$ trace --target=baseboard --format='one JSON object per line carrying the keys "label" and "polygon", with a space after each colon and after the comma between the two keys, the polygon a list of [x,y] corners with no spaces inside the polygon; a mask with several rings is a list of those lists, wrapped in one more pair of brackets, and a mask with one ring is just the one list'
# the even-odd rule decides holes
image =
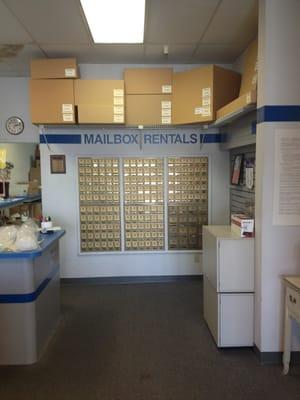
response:
{"label": "baseboard", "polygon": [[135,276],[113,277],[104,277],[82,278],[61,278],[61,284],[88,284],[92,285],[107,284],[132,284],[155,283],[163,283],[185,281],[193,281],[197,280],[199,281],[203,279],[202,275],[170,275],[165,276]]}
{"label": "baseboard", "polygon": [[[256,347],[258,346],[254,346],[254,351],[255,353],[258,357],[261,363],[261,364],[265,365],[272,364],[282,364],[282,352],[262,352]],[[291,362],[296,364],[300,364],[300,351],[295,351],[291,352]]]}

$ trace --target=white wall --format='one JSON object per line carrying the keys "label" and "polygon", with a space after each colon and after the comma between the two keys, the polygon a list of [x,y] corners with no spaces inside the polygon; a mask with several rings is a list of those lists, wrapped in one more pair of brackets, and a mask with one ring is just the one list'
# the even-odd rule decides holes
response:
{"label": "white wall", "polygon": [[[32,125],[30,121],[29,106],[28,78],[0,78],[0,142],[37,143],[39,142],[38,133],[38,128]],[[6,120],[12,116],[19,116],[24,122],[24,130],[20,135],[16,136],[11,135],[6,131],[5,126]],[[45,95],[45,101],[46,99],[46,93]]]}
{"label": "white wall", "polygon": [[[139,275],[173,275],[196,274],[202,273],[202,262],[199,252],[184,253],[180,252],[131,254],[119,255],[112,254],[86,255],[78,255],[79,250],[78,227],[78,218],[77,159],[77,155],[109,155],[120,156],[124,155],[139,156],[153,155],[157,156],[170,155],[209,155],[210,177],[209,181],[210,191],[210,211],[211,217],[210,222],[214,224],[228,224],[229,216],[229,193],[228,189],[229,175],[229,156],[227,152],[220,152],[218,143],[204,145],[200,151],[200,145],[156,145],[146,146],[141,151],[137,145],[128,146],[112,145],[100,145],[50,144],[50,152],[46,144],[41,146],[42,188],[43,205],[44,213],[52,216],[55,222],[62,225],[67,232],[61,243],[62,265],[62,277],[69,277],[132,276]],[[49,154],[65,154],[67,174],[63,175],[50,175],[50,169]]]}
{"label": "white wall", "polygon": [[18,143],[0,143],[0,149],[6,149],[6,160],[11,162],[14,164],[14,168],[11,170],[10,195],[14,195],[18,189],[17,182],[27,182],[29,170],[31,166],[31,159],[34,158],[35,149],[36,145],[34,144],[26,143],[22,144]]}

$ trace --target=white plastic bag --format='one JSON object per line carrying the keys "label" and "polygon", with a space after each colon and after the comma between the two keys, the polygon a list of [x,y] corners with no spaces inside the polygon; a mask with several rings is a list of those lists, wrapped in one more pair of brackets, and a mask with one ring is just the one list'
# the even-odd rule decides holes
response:
{"label": "white plastic bag", "polygon": [[14,244],[17,236],[18,229],[14,225],[10,225],[8,226],[0,227],[0,251],[8,250],[12,250],[14,248]]}
{"label": "white plastic bag", "polygon": [[15,251],[33,250],[38,248],[38,227],[34,220],[33,219],[29,219],[18,229],[15,244]]}

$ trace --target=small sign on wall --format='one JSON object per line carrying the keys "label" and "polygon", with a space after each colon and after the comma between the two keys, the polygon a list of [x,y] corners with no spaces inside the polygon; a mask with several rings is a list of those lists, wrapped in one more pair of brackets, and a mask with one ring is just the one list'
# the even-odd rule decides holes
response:
{"label": "small sign on wall", "polygon": [[51,174],[65,174],[66,172],[66,166],[65,155],[50,155],[50,164]]}

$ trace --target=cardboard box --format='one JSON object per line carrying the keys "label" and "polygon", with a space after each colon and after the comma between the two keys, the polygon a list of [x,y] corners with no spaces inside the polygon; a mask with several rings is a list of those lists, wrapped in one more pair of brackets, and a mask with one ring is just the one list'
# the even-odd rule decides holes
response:
{"label": "cardboard box", "polygon": [[254,235],[254,219],[250,218],[244,214],[232,214],[231,217],[231,230],[239,236],[242,237],[253,237]]}
{"label": "cardboard box", "polygon": [[217,119],[222,118],[243,108],[251,104],[255,104],[257,100],[257,39],[255,39],[249,46],[246,51],[244,55],[244,65],[242,77],[241,81],[241,85],[238,98],[227,104],[223,107],[217,110]]}
{"label": "cardboard box", "polygon": [[40,79],[38,80],[30,80],[30,102],[31,120],[33,124],[75,124],[74,96],[74,91],[73,80],[61,79]]}
{"label": "cardboard box", "polygon": [[256,90],[253,90],[239,97],[228,104],[217,111],[217,115],[216,118],[219,119],[229,115],[243,108],[252,104],[256,104],[257,98],[257,94]]}
{"label": "cardboard box", "polygon": [[62,58],[60,59],[37,59],[31,60],[30,68],[31,74],[31,79],[71,79],[78,78],[79,74],[78,75],[78,70],[77,63],[75,58]]}
{"label": "cardboard box", "polygon": [[129,69],[125,69],[124,73],[125,93],[128,95],[147,94],[172,94],[173,68],[131,68]]}
{"label": "cardboard box", "polygon": [[257,66],[258,46],[258,42],[256,38],[248,47],[244,55],[244,64],[240,89],[239,96],[246,94],[251,91],[256,90],[257,86]]}
{"label": "cardboard box", "polygon": [[29,173],[29,181],[37,181],[40,185],[41,181],[41,173],[40,168],[36,167],[31,167]]}
{"label": "cardboard box", "polygon": [[207,123],[214,121],[216,117],[216,110],[227,104],[234,99],[238,97],[241,77],[239,73],[213,65],[196,68],[191,70],[175,73],[173,77],[173,124]]}
{"label": "cardboard box", "polygon": [[40,193],[40,182],[39,182],[36,180],[32,181],[29,181],[28,188],[28,193],[29,195],[38,194]]}
{"label": "cardboard box", "polygon": [[78,116],[78,123],[96,123],[119,124],[123,124],[125,119],[124,114],[125,101],[124,96],[124,80],[75,80],[74,85],[75,105],[77,106]]}
{"label": "cardboard box", "polygon": [[40,202],[36,202],[38,203],[32,203],[31,206],[31,217],[35,219],[39,219],[42,215],[42,203]]}
{"label": "cardboard box", "polygon": [[133,126],[142,125],[146,126],[153,125],[168,125],[172,123],[172,95],[126,95],[126,126]]}

